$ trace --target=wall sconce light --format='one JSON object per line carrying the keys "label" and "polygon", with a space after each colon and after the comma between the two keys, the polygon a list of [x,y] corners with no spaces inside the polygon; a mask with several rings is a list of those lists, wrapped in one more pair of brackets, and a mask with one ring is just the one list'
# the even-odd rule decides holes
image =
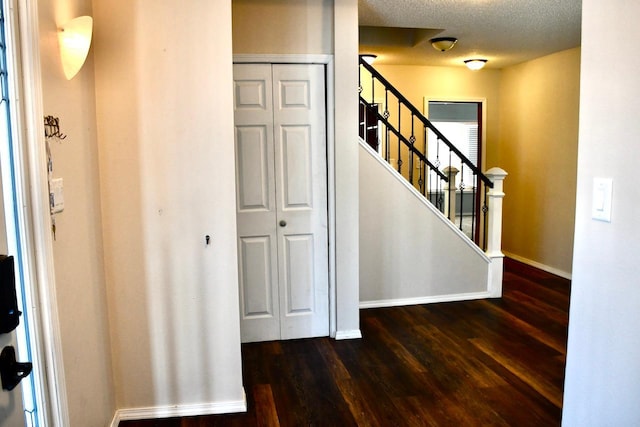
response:
{"label": "wall sconce light", "polygon": [[488,60],[486,59],[471,59],[463,61],[465,64],[469,69],[474,71],[482,69],[486,64]]}
{"label": "wall sconce light", "polygon": [[64,73],[67,79],[70,80],[79,72],[85,61],[90,47],[92,35],[93,19],[89,16],[80,16],[68,22],[59,29],[58,36],[61,57]]}
{"label": "wall sconce light", "polygon": [[436,38],[429,39],[433,48],[442,52],[450,50],[455,46],[458,40],[454,37],[440,37]]}
{"label": "wall sconce light", "polygon": [[359,56],[368,64],[370,65],[374,62],[377,57],[377,55],[373,54],[363,54]]}

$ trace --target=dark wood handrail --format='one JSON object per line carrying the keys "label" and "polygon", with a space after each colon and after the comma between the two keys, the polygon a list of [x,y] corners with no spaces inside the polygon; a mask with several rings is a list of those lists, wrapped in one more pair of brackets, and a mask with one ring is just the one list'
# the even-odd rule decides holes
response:
{"label": "dark wood handrail", "polygon": [[428,128],[452,151],[461,159],[462,163],[471,169],[488,187],[493,188],[493,182],[486,176],[456,147],[406,98],[387,80],[369,64],[360,57],[360,65],[370,72],[372,76],[381,82],[385,89],[389,91],[416,117],[422,122],[424,126]]}

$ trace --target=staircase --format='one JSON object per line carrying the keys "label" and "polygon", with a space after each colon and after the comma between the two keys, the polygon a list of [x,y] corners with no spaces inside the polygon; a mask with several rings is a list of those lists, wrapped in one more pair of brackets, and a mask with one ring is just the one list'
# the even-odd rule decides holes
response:
{"label": "staircase", "polygon": [[[503,254],[500,249],[502,206],[502,181],[507,173],[496,167],[484,174],[435,126],[371,65],[360,59],[361,212],[381,214],[361,221],[361,251],[365,248],[361,263],[361,306],[368,307],[492,297],[501,296]],[[399,257],[388,248],[396,246],[406,253]],[[389,282],[394,282],[393,287],[386,289]]]}

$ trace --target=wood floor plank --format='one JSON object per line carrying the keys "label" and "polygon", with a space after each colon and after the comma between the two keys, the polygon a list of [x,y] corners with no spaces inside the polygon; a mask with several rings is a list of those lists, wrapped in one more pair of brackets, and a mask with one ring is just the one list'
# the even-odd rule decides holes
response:
{"label": "wood floor plank", "polygon": [[469,353],[467,352],[452,339],[439,330],[428,325],[422,325],[413,329],[417,334],[427,342],[431,343],[432,351],[436,351],[440,354],[441,365],[448,367],[447,373],[450,377],[459,378],[465,381],[471,381],[478,388],[494,387],[507,385],[504,380],[475,357],[469,357]]}
{"label": "wood floor plank", "polygon": [[[532,297],[545,302],[562,310],[569,304],[569,295],[562,290],[559,283],[550,282],[543,280],[537,283],[529,279],[527,280],[509,273],[505,273],[503,284],[508,286],[508,292],[511,292],[520,290],[524,293]],[[567,280],[562,286],[569,287],[571,283]]]}
{"label": "wood floor plank", "polygon": [[550,334],[545,331],[535,327],[526,322],[503,309],[502,307],[490,301],[481,301],[488,309],[500,312],[500,315],[513,326],[525,334],[552,348],[560,353],[566,353],[566,340],[564,336],[559,337],[554,334]]}
{"label": "wood floor plank", "polygon": [[315,340],[314,344],[319,353],[327,365],[331,373],[334,380],[339,380],[350,379],[350,375],[339,356],[332,345],[326,340]]}
{"label": "wood floor plank", "polygon": [[262,427],[279,427],[280,424],[271,387],[269,384],[257,384],[252,389],[255,400],[255,407],[257,426]]}
{"label": "wood floor plank", "polygon": [[370,400],[365,398],[355,382],[349,378],[337,378],[336,383],[343,398],[349,407],[351,413],[357,425],[365,427],[379,427],[381,425],[376,418],[371,416],[374,412],[374,410],[370,404]]}
{"label": "wood floor plank", "polygon": [[410,397],[394,399],[394,403],[398,409],[399,414],[404,414],[402,419],[398,425],[419,426],[465,426],[473,424],[473,417],[459,410],[457,406],[444,397],[437,402],[424,398],[424,396],[412,396]]}
{"label": "wood floor plank", "polygon": [[412,372],[426,372],[424,365],[396,339],[396,337],[385,328],[378,319],[367,319],[367,323],[379,333],[379,336],[385,344],[395,355],[401,363],[405,364],[407,368]]}
{"label": "wood floor plank", "polygon": [[[333,415],[344,420],[350,425],[354,424],[348,405],[341,396],[338,388],[320,354],[316,351],[312,340],[288,341],[285,350],[287,358],[286,374],[290,380],[300,403],[300,410],[306,423],[310,423],[316,425],[322,423],[328,413]],[[277,412],[280,413],[280,407]]]}
{"label": "wood floor plank", "polygon": [[564,279],[506,258],[503,298],[497,299],[361,310],[362,339],[339,341],[328,338],[242,344],[243,381],[247,396],[247,413],[121,422],[121,427],[150,427],[357,426],[519,426],[560,426],[561,419],[570,282]]}
{"label": "wood floor plank", "polygon": [[[541,404],[537,404],[529,399],[528,396],[516,388],[507,386],[503,387],[490,388],[483,390],[483,399],[494,408],[501,418],[505,420],[509,426],[528,427],[551,426],[560,427],[561,410],[547,402]],[[528,402],[524,406],[522,402]]]}
{"label": "wood floor plank", "polygon": [[568,315],[565,311],[546,303],[546,302],[526,294],[519,290],[517,290],[504,296],[508,300],[514,301],[526,307],[534,314],[543,314],[546,319],[552,320],[566,327],[568,323]]}
{"label": "wood floor plank", "polygon": [[541,315],[531,310],[529,306],[520,302],[516,299],[505,295],[502,299],[489,301],[493,304],[515,317],[537,329],[542,331],[551,336],[557,338],[557,341],[566,342],[566,336],[567,326],[562,322],[555,321],[545,315]]}
{"label": "wood floor plank", "polygon": [[480,350],[491,357],[497,362],[533,388],[557,407],[562,408],[562,391],[544,377],[539,374],[518,361],[506,356],[489,343],[482,339],[472,339],[471,342]]}

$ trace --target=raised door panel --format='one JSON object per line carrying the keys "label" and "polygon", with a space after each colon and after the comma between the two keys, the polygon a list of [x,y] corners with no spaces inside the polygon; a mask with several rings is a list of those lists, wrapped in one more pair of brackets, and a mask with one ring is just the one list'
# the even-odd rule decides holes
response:
{"label": "raised door panel", "polygon": [[276,242],[269,236],[256,236],[254,237],[240,237],[239,242],[239,258],[241,321],[243,325],[241,333],[242,341],[275,340],[280,338],[280,328],[278,296],[278,278],[276,270],[277,264],[273,258],[277,255]]}
{"label": "raised door panel", "polygon": [[269,317],[274,317],[275,312],[273,303],[274,285],[277,285],[274,279],[271,259],[272,249],[269,235],[247,238],[241,238],[240,253],[241,294],[243,310],[242,314],[244,318]]}
{"label": "raised door panel", "polygon": [[271,123],[273,115],[272,74],[271,66],[266,64],[235,64],[233,69],[234,73],[234,111],[236,114],[236,124],[262,124]]}
{"label": "raised door panel", "polygon": [[313,240],[313,235],[288,235],[283,238],[284,256],[284,265],[283,286],[285,290],[286,308],[285,316],[292,316],[311,315],[316,311],[315,294],[314,289],[315,285],[314,276],[314,252],[315,246]]}
{"label": "raised door panel", "polygon": [[310,104],[311,90],[313,82],[306,78],[306,76],[292,76],[290,75],[283,78],[278,82],[279,96],[279,107],[281,110],[286,109],[301,109],[308,110],[311,108]]}
{"label": "raised door panel", "polygon": [[267,211],[271,210],[270,201],[270,195],[273,191],[269,177],[269,165],[271,158],[268,146],[267,129],[264,125],[252,126],[236,126],[237,192],[238,213],[250,211]]}
{"label": "raised door panel", "polygon": [[286,211],[292,209],[313,209],[313,201],[312,162],[311,131],[310,126],[281,126],[279,157],[278,161],[281,168],[281,174],[279,182],[279,187],[282,193],[282,203],[281,210]]}

